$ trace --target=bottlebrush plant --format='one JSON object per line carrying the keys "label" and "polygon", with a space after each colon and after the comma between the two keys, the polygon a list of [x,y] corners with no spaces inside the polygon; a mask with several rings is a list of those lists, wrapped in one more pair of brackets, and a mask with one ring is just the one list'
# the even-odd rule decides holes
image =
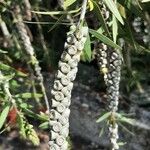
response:
{"label": "bottlebrush plant", "polygon": [[[133,119],[125,117],[125,115],[120,114],[118,107],[119,103],[119,95],[120,83],[126,83],[123,90],[128,94],[135,85],[141,91],[140,80],[137,73],[148,76],[141,67],[138,73],[134,70],[136,67],[131,59],[140,54],[146,56],[149,52],[149,17],[147,4],[149,1],[113,0],[66,0],[50,1],[8,0],[5,1],[1,0],[0,5],[0,66],[0,125],[1,133],[8,130],[8,128],[18,128],[22,138],[30,141],[35,145],[39,145],[40,141],[36,129],[32,124],[31,118],[39,122],[39,128],[45,129],[49,129],[49,141],[48,145],[50,150],[68,150],[69,123],[71,96],[74,82],[78,69],[78,64],[80,60],[84,62],[92,62],[96,57],[100,72],[103,74],[106,87],[107,100],[106,113],[97,120],[98,123],[106,120],[108,127],[108,133],[112,150],[119,149],[119,134],[118,123],[125,122],[134,125],[138,125],[142,124]],[[59,60],[53,86],[51,90],[51,97],[48,96],[44,83],[44,78],[41,69],[54,70],[52,65]],[[65,45],[63,51],[55,51],[61,47],[61,45]],[[146,66],[147,58],[143,64]],[[134,62],[139,63],[136,59]],[[19,64],[19,68],[15,66]],[[125,78],[127,75],[129,79]]]}

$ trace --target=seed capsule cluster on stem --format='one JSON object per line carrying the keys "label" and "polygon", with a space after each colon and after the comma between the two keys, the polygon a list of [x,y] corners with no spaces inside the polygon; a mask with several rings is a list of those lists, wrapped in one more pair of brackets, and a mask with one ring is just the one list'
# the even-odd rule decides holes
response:
{"label": "seed capsule cluster on stem", "polygon": [[[99,65],[101,69],[104,74],[104,80],[107,87],[107,93],[108,109],[111,113],[112,111],[112,115],[115,116],[115,114],[115,113],[118,109],[119,88],[120,78],[121,65],[122,61],[120,56],[117,52],[116,50],[109,49],[108,50],[106,45],[101,44],[102,47],[97,50],[98,62]],[[119,138],[118,133],[118,125],[116,122],[114,117],[113,124],[110,120],[109,125],[109,133],[110,141],[112,145],[112,150],[120,149],[117,143],[117,139]]]}
{"label": "seed capsule cluster on stem", "polygon": [[64,45],[65,50],[64,51],[61,56],[61,60],[59,62],[58,67],[59,67],[55,77],[54,84],[53,88],[51,92],[52,96],[51,105],[51,112],[50,124],[51,128],[49,146],[50,144],[50,150],[67,150],[68,146],[67,138],[69,133],[69,119],[70,111],[69,107],[71,103],[71,93],[73,86],[73,82],[75,79],[78,68],[77,68],[81,53],[84,47],[88,32],[88,28],[86,27],[81,27],[80,29],[76,29],[75,25],[70,27],[70,32],[68,32],[67,37],[67,39]]}
{"label": "seed capsule cluster on stem", "polygon": [[49,107],[48,99],[46,93],[43,81],[43,76],[41,72],[41,66],[40,68],[39,63],[35,55],[34,49],[32,45],[29,37],[27,33],[27,32],[24,22],[23,24],[23,19],[21,13],[21,11],[19,5],[15,5],[14,8],[15,6],[14,12],[15,16],[13,17],[15,18],[17,22],[16,21],[16,26],[20,36],[23,42],[23,45],[26,52],[29,56],[33,66],[34,66],[35,74],[36,72],[37,79],[39,82],[40,88],[41,86],[41,91],[42,91],[45,102],[46,104],[47,110],[48,112],[50,108]]}
{"label": "seed capsule cluster on stem", "polygon": [[118,125],[115,118],[115,114],[118,109],[119,89],[120,77],[121,65],[122,61],[120,55],[114,50],[110,50],[110,54],[109,63],[108,69],[107,78],[105,79],[107,87],[108,103],[109,103],[108,106],[109,111],[113,112],[112,113],[112,116],[114,116],[114,119],[112,123],[110,120],[109,125],[109,131],[110,141],[112,145],[112,150],[120,149],[119,148],[119,146],[117,142],[118,138],[119,138],[118,133]]}
{"label": "seed capsule cluster on stem", "polygon": [[[119,146],[117,142],[118,138],[119,138],[118,133],[118,123],[117,125],[115,114],[118,109],[119,88],[120,78],[121,64],[122,62],[120,54],[119,55],[115,49],[108,49],[107,45],[106,45],[103,43],[98,43],[98,47],[96,51],[97,53],[98,62],[100,69],[104,75],[104,80],[107,87],[107,93],[108,109],[111,113],[110,119],[109,122],[109,128],[108,126],[109,132],[109,136],[112,150],[116,150],[119,149]],[[105,20],[109,19],[109,10],[108,12],[104,4],[102,3],[103,11],[104,17],[105,15]]]}
{"label": "seed capsule cluster on stem", "polygon": [[149,29],[150,31],[150,26],[148,22],[149,21],[144,20],[144,22],[141,17],[138,17],[134,18],[134,19],[132,23],[133,28],[137,34],[137,35],[141,35],[138,37],[142,39],[140,40],[143,40],[144,44],[146,44],[147,46],[147,43],[149,47],[150,46],[149,42],[150,44],[150,36]]}

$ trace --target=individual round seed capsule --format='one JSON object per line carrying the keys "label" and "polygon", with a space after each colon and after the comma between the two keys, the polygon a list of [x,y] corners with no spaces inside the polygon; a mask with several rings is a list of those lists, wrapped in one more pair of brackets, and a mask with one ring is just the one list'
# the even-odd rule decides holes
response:
{"label": "individual round seed capsule", "polygon": [[78,66],[78,60],[76,59],[70,59],[72,60],[68,61],[68,63],[71,68],[74,68]]}
{"label": "individual round seed capsule", "polygon": [[78,52],[74,55],[73,55],[72,59],[74,59],[75,60],[76,58],[79,63],[80,59],[80,52]]}
{"label": "individual round seed capsule", "polygon": [[76,26],[75,25],[71,25],[70,27],[70,31],[75,31],[76,30]]}
{"label": "individual round seed capsule", "polygon": [[75,47],[78,49],[76,50],[82,51],[84,47],[84,43],[83,43],[79,41],[78,41],[76,42],[75,43]]}
{"label": "individual round seed capsule", "polygon": [[79,31],[76,31],[75,35],[78,40],[79,40],[83,37],[83,33],[82,32],[78,30]]}
{"label": "individual round seed capsule", "polygon": [[51,105],[52,107],[56,107],[61,103],[53,99],[50,101],[52,102]]}
{"label": "individual round seed capsule", "polygon": [[112,77],[117,77],[118,73],[119,72],[114,71],[111,73]]}
{"label": "individual round seed capsule", "polygon": [[49,141],[48,144],[50,145],[54,144],[54,141]]}
{"label": "individual round seed capsule", "polygon": [[102,57],[105,58],[107,57],[107,53],[104,51],[102,51],[101,54]]}
{"label": "individual round seed capsule", "polygon": [[58,122],[56,122],[52,124],[52,129],[56,132],[60,132],[62,129],[62,125]]}
{"label": "individual round seed capsule", "polygon": [[113,85],[113,81],[112,80],[108,80],[108,82],[107,83],[111,85]]}
{"label": "individual round seed capsule", "polygon": [[108,72],[107,77],[107,78],[111,80],[112,77],[110,72],[109,74]]}
{"label": "individual round seed capsule", "polygon": [[74,81],[74,79],[75,79],[78,68],[76,67],[77,68],[73,68],[67,75],[67,77],[71,80],[69,81]]}
{"label": "individual round seed capsule", "polygon": [[111,56],[111,58],[117,59],[118,57],[118,53],[117,52],[113,52]]}
{"label": "individual round seed capsule", "polygon": [[115,69],[117,69],[115,68],[117,67],[112,64],[110,64],[110,68]]}
{"label": "individual round seed capsule", "polygon": [[73,88],[73,84],[74,83],[70,82],[67,87],[67,88],[70,92]]}
{"label": "individual round seed capsule", "polygon": [[61,102],[56,108],[59,113],[62,113],[66,108]]}
{"label": "individual round seed capsule", "polygon": [[66,139],[62,136],[58,136],[56,139],[56,144],[59,144],[57,145],[62,146],[64,144],[65,140]]}
{"label": "individual round seed capsule", "polygon": [[107,64],[107,59],[102,59],[102,63],[105,64]]}
{"label": "individual round seed capsule", "polygon": [[70,109],[68,108],[66,108],[64,112],[63,111],[62,116],[69,117],[70,113]]}
{"label": "individual round seed capsule", "polygon": [[64,96],[62,92],[56,92],[54,96],[54,98],[58,101],[62,101],[64,98]]}
{"label": "individual round seed capsule", "polygon": [[68,77],[65,77],[61,78],[61,83],[65,86],[69,84],[70,83],[70,79]]}
{"label": "individual round seed capsule", "polygon": [[64,48],[64,49],[68,49],[71,45],[66,42],[65,41]]}
{"label": "individual round seed capsule", "polygon": [[63,125],[65,125],[69,122],[68,117],[62,116],[59,118],[59,122]]}
{"label": "individual round seed capsule", "polygon": [[[71,102],[70,98],[66,98],[68,97],[64,98],[64,100],[62,102],[63,105],[67,107],[69,107],[71,103]],[[70,110],[70,109],[69,108],[69,110]]]}
{"label": "individual round seed capsule", "polygon": [[71,94],[70,94],[66,96],[66,98],[71,99]]}
{"label": "individual round seed capsule", "polygon": [[71,56],[65,51],[64,50],[61,56],[61,60],[65,61],[69,61],[71,58]]}
{"label": "individual round seed capsule", "polygon": [[108,73],[108,70],[106,64],[102,64],[100,65],[101,67],[101,71],[104,72],[105,72],[104,70],[105,68]]}
{"label": "individual round seed capsule", "polygon": [[50,150],[61,150],[59,146],[56,144],[50,144]]}
{"label": "individual round seed capsule", "polygon": [[68,53],[71,55],[75,55],[77,52],[77,48],[73,45],[68,48]]}
{"label": "individual round seed capsule", "polygon": [[61,146],[61,150],[67,150],[68,148],[68,142],[66,142]]}
{"label": "individual round seed capsule", "polygon": [[84,45],[87,39],[86,37],[82,37],[80,41],[80,42]]}
{"label": "individual round seed capsule", "polygon": [[56,91],[55,90],[51,90],[51,94],[54,95],[56,94]]}
{"label": "individual round seed capsule", "polygon": [[115,60],[114,62],[113,60],[113,65],[116,66],[120,66],[121,65],[121,61],[117,60]]}
{"label": "individual round seed capsule", "polygon": [[64,87],[63,86],[60,82],[59,80],[55,80],[54,85],[54,89],[56,90],[60,90]]}
{"label": "individual round seed capsule", "polygon": [[50,112],[51,116],[50,119],[56,120],[60,118],[61,116],[56,110],[52,109]]}
{"label": "individual round seed capsule", "polygon": [[63,73],[67,74],[70,70],[70,66],[68,64],[60,62],[62,63],[58,64],[60,65],[60,69]]}
{"label": "individual round seed capsule", "polygon": [[65,76],[59,69],[56,75],[56,77],[60,79],[61,78]]}
{"label": "individual round seed capsule", "polygon": [[69,91],[67,87],[64,87],[61,91],[65,96],[69,96],[67,95],[71,94],[70,91],[70,89]]}
{"label": "individual round seed capsule", "polygon": [[103,43],[101,45],[103,50],[107,51],[105,50],[107,50],[107,45]]}
{"label": "individual round seed capsule", "polygon": [[75,36],[72,34],[71,34],[67,36],[67,42],[70,44],[74,44],[76,40]]}
{"label": "individual round seed capsule", "polygon": [[51,130],[51,140],[55,140],[59,135],[59,134]]}
{"label": "individual round seed capsule", "polygon": [[65,127],[66,128],[62,128],[61,132],[60,130],[60,135],[61,135],[66,138],[67,136],[68,138],[69,133],[69,129]]}
{"label": "individual round seed capsule", "polygon": [[50,150],[60,150],[60,148],[56,143],[55,145],[54,141],[49,141]]}

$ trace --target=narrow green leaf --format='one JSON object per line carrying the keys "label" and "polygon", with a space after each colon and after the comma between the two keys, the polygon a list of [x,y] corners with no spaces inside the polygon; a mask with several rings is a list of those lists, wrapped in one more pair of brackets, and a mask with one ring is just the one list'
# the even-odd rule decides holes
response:
{"label": "narrow green leaf", "polygon": [[123,146],[127,144],[127,142],[118,142],[119,147],[120,146]]}
{"label": "narrow green leaf", "polygon": [[150,2],[150,0],[142,0],[142,3],[149,2]]}
{"label": "narrow green leaf", "polygon": [[[7,81],[11,80],[14,76],[14,74],[9,74],[11,75],[8,75],[1,77],[1,80],[6,81]],[[2,81],[0,81],[0,82],[1,82]]]}
{"label": "narrow green leaf", "polygon": [[24,112],[29,116],[33,118],[36,118],[43,121],[48,121],[48,116],[44,115],[46,116],[43,115],[40,115],[35,113],[32,111],[28,109],[23,107],[24,108],[21,107],[23,112]]}
{"label": "narrow green leaf", "polygon": [[111,37],[108,27],[101,12],[99,5],[94,1],[93,2],[94,6],[94,10],[97,16],[97,17],[102,25],[103,28],[108,36]]}
{"label": "narrow green leaf", "polygon": [[129,43],[130,43],[133,48],[136,46],[136,50],[135,48],[136,52],[141,53],[145,53],[143,52],[150,53],[150,49],[148,49],[144,47],[135,41],[134,42],[134,46],[132,40],[132,39],[125,37],[125,40]]}
{"label": "narrow green leaf", "polygon": [[49,127],[49,122],[45,122],[41,124],[40,123],[39,128],[44,129],[48,129]]}
{"label": "narrow green leaf", "polygon": [[64,3],[64,7],[63,5],[64,9],[65,9],[74,3],[76,0],[65,0]]}
{"label": "narrow green leaf", "polygon": [[49,12],[35,11],[31,11],[34,13],[44,15],[56,15],[67,14],[71,14],[76,13],[80,11],[80,7],[79,9],[68,11],[53,11]]}
{"label": "narrow green leaf", "polygon": [[92,53],[91,50],[91,43],[89,34],[88,33],[87,39],[84,46],[83,54],[86,60],[90,62],[91,60]]}
{"label": "narrow green leaf", "polygon": [[99,136],[100,138],[104,133],[104,127],[102,127],[100,131]]}
{"label": "narrow green leaf", "polygon": [[119,3],[127,9],[125,10],[128,10],[130,14],[134,13],[138,18],[139,16],[143,18],[145,18],[144,14],[141,10],[137,4],[136,6],[134,2],[133,4],[134,1],[130,0],[131,1],[127,0],[129,1],[118,0]]}
{"label": "narrow green leaf", "polygon": [[146,124],[145,124],[134,119],[125,117],[118,113],[116,113],[117,120],[123,122],[127,123],[133,126],[135,126],[149,130],[150,130],[150,127]]}
{"label": "narrow green leaf", "polygon": [[3,109],[0,115],[0,130],[4,124],[8,114],[10,107],[10,105],[6,105]]}
{"label": "narrow green leaf", "polygon": [[111,0],[104,0],[105,3],[110,10],[114,15],[120,22],[120,23],[124,24],[123,20],[119,12],[115,3]]}
{"label": "narrow green leaf", "polygon": [[16,98],[21,98],[26,99],[35,97],[40,98],[44,95],[37,93],[22,93],[20,94],[15,95]]}
{"label": "narrow green leaf", "polygon": [[105,120],[110,116],[111,112],[108,112],[106,113],[98,119],[96,121],[97,123],[101,122]]}
{"label": "narrow green leaf", "polygon": [[2,63],[1,61],[0,63],[0,69],[2,70],[9,71],[13,71],[18,75],[24,77],[28,76],[26,75],[28,74],[24,74],[23,72],[17,70],[12,67]]}
{"label": "narrow green leaf", "polygon": [[123,129],[127,132],[133,136],[136,135],[126,127],[120,122],[118,122],[118,125],[122,127],[122,129]]}
{"label": "narrow green leaf", "polygon": [[105,33],[104,32],[103,28],[101,27],[96,30],[96,31],[101,34]]}
{"label": "narrow green leaf", "polygon": [[0,53],[5,53],[3,54],[7,53],[8,53],[8,52],[1,49],[0,48]]}
{"label": "narrow green leaf", "polygon": [[107,37],[102,34],[101,34],[96,31],[92,29],[89,29],[89,32],[101,41],[110,46],[117,49],[121,50],[122,48],[118,45],[116,44],[111,40]]}

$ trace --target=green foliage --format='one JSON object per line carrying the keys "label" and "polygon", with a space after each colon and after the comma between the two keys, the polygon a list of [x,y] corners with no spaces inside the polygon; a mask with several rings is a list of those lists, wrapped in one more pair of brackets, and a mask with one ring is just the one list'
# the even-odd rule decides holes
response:
{"label": "green foliage", "polygon": [[111,0],[104,0],[105,3],[109,9],[118,20],[119,22],[120,20],[120,23],[124,24],[123,20],[119,12],[115,3]]}
{"label": "green foliage", "polygon": [[121,50],[122,48],[118,45],[116,44],[110,39],[104,35],[99,33],[96,31],[92,29],[90,29],[89,32],[101,41],[106,44],[114,48]]}
{"label": "green foliage", "polygon": [[[30,122],[30,120],[36,119],[38,123],[38,127],[44,130],[49,127],[47,111],[43,100],[43,94],[39,87],[40,86],[34,69],[32,65],[39,63],[44,71],[53,71],[56,67],[64,46],[64,42],[66,38],[66,32],[72,23],[77,24],[81,9],[81,1],[73,0],[64,0],[64,4],[60,8],[55,0],[52,5],[49,1],[31,1],[31,11],[26,9],[25,5],[23,0],[21,1],[1,0],[0,4],[0,57],[0,127],[1,131],[6,130],[8,125],[11,129],[11,122],[8,122],[8,115],[12,108],[15,108],[17,117],[16,122],[16,126],[19,128],[20,134],[23,138],[31,141],[35,145],[39,145],[39,139],[36,132]],[[94,44],[97,42],[105,43],[109,47],[116,49],[122,57],[123,61],[121,89],[124,89],[124,92],[129,94],[135,87],[139,88],[141,82],[148,83],[150,80],[148,72],[150,71],[149,64],[150,66],[149,60],[150,46],[149,42],[144,42],[145,35],[149,33],[149,21],[150,17],[148,12],[149,8],[149,0],[114,0],[116,1],[108,0],[103,1],[109,11],[109,17],[106,21],[100,1],[96,0],[89,0],[88,2],[85,25],[89,27],[89,33],[80,59],[86,63],[92,62],[94,59],[93,54],[95,49]],[[26,29],[35,50],[35,54],[30,60],[24,51],[23,42],[20,38],[16,26],[15,11],[13,7],[18,4],[20,6]],[[117,122],[125,129],[123,123],[148,129],[150,128],[134,119],[130,118],[118,113],[116,114]],[[97,121],[98,124],[103,121],[107,123],[110,118],[111,114],[110,112],[105,112]],[[134,28],[133,23],[136,18],[141,18],[140,32],[137,32]],[[33,15],[31,20],[27,20],[29,13]],[[119,41],[123,40],[123,44]],[[125,143],[120,143],[121,145]],[[103,130],[102,128],[101,135]]]}
{"label": "green foliage", "polygon": [[92,58],[92,53],[91,46],[91,42],[89,34],[88,34],[86,42],[84,46],[84,48],[81,56],[81,60],[85,62],[88,61],[90,62]]}
{"label": "green foliage", "polygon": [[8,114],[10,107],[9,105],[5,105],[7,106],[3,106],[3,109],[0,115],[0,130],[4,124]]}
{"label": "green foliage", "polygon": [[40,141],[39,143],[39,139],[37,135],[37,134],[33,128],[33,125],[30,124],[26,121],[25,120],[23,115],[21,114],[18,115],[18,120],[20,131],[21,136],[25,139],[26,139],[30,140],[33,144],[37,146],[38,144],[39,146]]}

